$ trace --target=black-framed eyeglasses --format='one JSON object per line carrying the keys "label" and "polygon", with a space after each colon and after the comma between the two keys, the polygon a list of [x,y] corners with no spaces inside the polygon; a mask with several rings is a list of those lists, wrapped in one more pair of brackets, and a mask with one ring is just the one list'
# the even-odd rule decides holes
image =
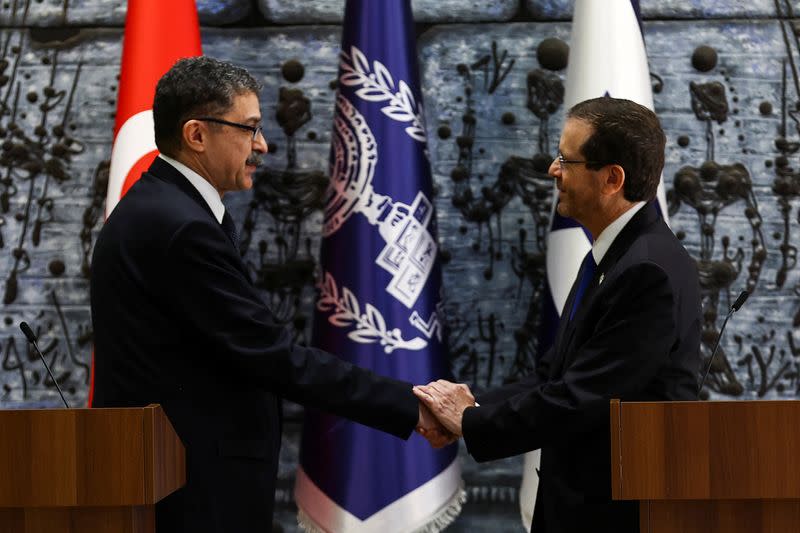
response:
{"label": "black-framed eyeglasses", "polygon": [[565,158],[563,154],[559,153],[556,158],[559,164],[560,170],[564,171],[564,166],[568,164],[607,164],[599,161],[583,160],[569,160]]}
{"label": "black-framed eyeglasses", "polygon": [[252,141],[256,141],[259,135],[263,130],[263,125],[253,126],[245,124],[233,122],[213,117],[197,117],[190,120],[195,120],[215,123],[234,127],[252,132]]}

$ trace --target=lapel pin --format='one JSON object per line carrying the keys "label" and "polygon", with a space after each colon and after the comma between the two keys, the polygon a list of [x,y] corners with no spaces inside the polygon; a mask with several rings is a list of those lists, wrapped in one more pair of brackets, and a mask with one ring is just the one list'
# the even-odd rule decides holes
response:
{"label": "lapel pin", "polygon": [[601,273],[601,275],[599,279],[598,285],[603,283],[604,279],[604,273]]}

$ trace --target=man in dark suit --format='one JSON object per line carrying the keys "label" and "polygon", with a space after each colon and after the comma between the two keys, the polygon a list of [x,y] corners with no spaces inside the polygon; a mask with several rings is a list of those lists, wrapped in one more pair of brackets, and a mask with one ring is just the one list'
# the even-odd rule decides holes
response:
{"label": "man in dark suit", "polygon": [[317,407],[407,439],[415,426],[435,431],[438,424],[413,396],[411,384],[375,375],[319,350],[293,345],[289,332],[277,323],[255,288],[236,247],[235,229],[220,199],[225,192],[251,188],[253,174],[267,145],[260,128],[259,84],[246,70],[206,57],[179,60],[158,83],[153,108],[156,142],[161,154],[115,208],[99,234],[92,260],[91,300],[95,342],[94,407],[162,405],[185,446],[187,484],[157,505],[156,522],[159,533],[270,532],[281,431],[280,397]]}
{"label": "man in dark suit", "polygon": [[497,459],[541,448],[541,466],[532,529],[535,533],[638,533],[638,502],[611,502],[609,400],[690,400],[696,398],[699,367],[700,317],[699,283],[695,264],[661,217],[654,201],[664,162],[665,137],[655,114],[634,102],[605,97],[582,102],[569,111],[560,142],[559,153],[548,171],[557,179],[560,214],[578,220],[595,238],[562,312],[554,345],[537,364],[536,372],[518,383],[492,390],[475,400],[467,387],[440,380],[415,390],[450,431],[464,438],[469,453],[478,461]]}

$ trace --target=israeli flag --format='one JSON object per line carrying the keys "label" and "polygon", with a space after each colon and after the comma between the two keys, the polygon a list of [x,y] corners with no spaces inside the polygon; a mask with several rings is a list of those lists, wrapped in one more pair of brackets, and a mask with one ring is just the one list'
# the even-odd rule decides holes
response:
{"label": "israeli flag", "polygon": [[[638,0],[576,0],[573,15],[569,60],[565,86],[565,111],[580,102],[605,95],[634,101],[653,110],[653,97]],[[548,289],[552,299],[544,304],[545,317],[542,323],[559,324],[555,316],[560,316],[583,259],[592,246],[590,234],[574,220],[560,216],[555,209],[559,197],[556,192],[553,204],[546,262]],[[526,528],[530,528],[538,481],[535,470],[539,465],[539,450],[526,454],[520,501],[522,520]],[[661,212],[666,219],[667,207],[662,176],[657,195]],[[543,332],[542,337],[552,340],[554,332]]]}
{"label": "israeli flag", "polygon": [[[313,343],[375,372],[418,384],[449,376],[442,329],[441,278],[424,115],[419,85],[415,36],[410,0],[347,0],[345,12],[331,150],[330,184],[325,201],[319,294],[314,317]],[[385,533],[441,530],[456,517],[465,498],[456,444],[435,451],[416,433],[407,441],[325,413],[307,409],[295,494],[301,526],[307,531]]]}

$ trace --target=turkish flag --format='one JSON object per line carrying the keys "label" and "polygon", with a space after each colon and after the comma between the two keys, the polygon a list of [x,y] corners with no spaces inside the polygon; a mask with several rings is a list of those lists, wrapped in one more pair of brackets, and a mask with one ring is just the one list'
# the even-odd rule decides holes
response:
{"label": "turkish flag", "polygon": [[113,147],[105,213],[107,218],[127,190],[149,166],[158,152],[155,145],[153,128],[152,105],[157,82],[179,58],[202,55],[198,17],[194,0],[129,0],[126,19]]}
{"label": "turkish flag", "polygon": [[[123,195],[149,166],[158,153],[155,143],[152,107],[157,82],[173,65],[177,60],[202,54],[199,24],[195,0],[128,0],[114,137],[105,212],[106,219]],[[88,405],[92,406],[94,383],[94,355],[92,364]]]}

